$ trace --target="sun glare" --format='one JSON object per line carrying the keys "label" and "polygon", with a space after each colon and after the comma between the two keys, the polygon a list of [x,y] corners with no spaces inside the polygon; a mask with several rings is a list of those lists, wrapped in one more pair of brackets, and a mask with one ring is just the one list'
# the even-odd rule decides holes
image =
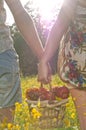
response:
{"label": "sun glare", "polygon": [[[41,16],[41,20],[47,21],[47,22],[52,20],[55,15],[55,13],[58,13],[58,11],[60,8],[63,2],[63,0],[32,0],[33,4],[33,8],[34,10],[37,9],[39,10]],[[7,6],[6,5],[7,15],[7,23],[10,24],[14,22],[12,21],[14,21],[12,16]],[[20,0],[23,6],[30,0]]]}
{"label": "sun glare", "polygon": [[42,17],[42,19],[51,20],[55,12],[54,12],[57,8],[59,10],[63,2],[63,0],[36,0],[33,2],[36,8],[37,6],[39,9],[39,11]]}

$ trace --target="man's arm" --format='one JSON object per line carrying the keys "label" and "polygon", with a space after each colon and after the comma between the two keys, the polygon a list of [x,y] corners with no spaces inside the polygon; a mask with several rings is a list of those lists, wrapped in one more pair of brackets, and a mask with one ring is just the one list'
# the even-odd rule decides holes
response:
{"label": "man's arm", "polygon": [[20,0],[5,0],[11,11],[13,15],[17,26],[22,35],[27,43],[30,47],[34,53],[38,58],[39,60],[42,56],[43,52],[43,47],[39,37],[35,26],[33,21],[27,12],[26,12],[21,3]]}

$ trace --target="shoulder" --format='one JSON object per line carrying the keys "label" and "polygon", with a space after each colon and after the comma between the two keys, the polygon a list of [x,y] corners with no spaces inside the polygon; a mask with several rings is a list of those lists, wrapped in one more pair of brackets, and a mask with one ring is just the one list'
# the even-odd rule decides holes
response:
{"label": "shoulder", "polygon": [[74,15],[75,11],[76,13],[76,9],[78,2],[78,0],[64,0],[63,3],[61,10],[62,13],[63,11],[63,14],[69,17],[75,16]]}
{"label": "shoulder", "polygon": [[79,5],[86,8],[86,0],[78,0]]}
{"label": "shoulder", "polygon": [[75,6],[76,8],[76,6],[78,2],[78,0],[64,0],[63,3],[63,7],[68,7],[66,8],[70,7],[68,8],[73,9]]}

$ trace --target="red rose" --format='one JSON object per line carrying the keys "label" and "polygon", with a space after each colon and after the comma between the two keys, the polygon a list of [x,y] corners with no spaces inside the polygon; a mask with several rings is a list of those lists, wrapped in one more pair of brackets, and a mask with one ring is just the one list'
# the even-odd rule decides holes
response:
{"label": "red rose", "polygon": [[60,87],[58,88],[56,96],[60,98],[64,99],[68,98],[69,94],[69,89],[67,87],[63,86],[64,87]]}

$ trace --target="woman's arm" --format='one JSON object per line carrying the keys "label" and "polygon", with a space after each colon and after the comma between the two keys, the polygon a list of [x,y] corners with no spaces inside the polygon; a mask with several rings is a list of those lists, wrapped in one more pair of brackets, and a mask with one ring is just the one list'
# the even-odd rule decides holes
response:
{"label": "woman's arm", "polygon": [[69,26],[69,25],[71,21],[74,17],[74,11],[76,7],[75,1],[77,0],[65,0],[62,7],[57,19],[53,27],[52,28],[48,38],[47,39],[45,49],[44,55],[43,56],[39,63],[38,70],[38,80],[43,83],[45,83],[45,84],[50,82],[51,80],[51,76],[49,67],[48,63],[56,51],[60,43],[60,41],[62,37],[66,31]]}
{"label": "woman's arm", "polygon": [[11,11],[13,15],[17,26],[25,40],[30,47],[34,53],[38,58],[39,59],[42,57],[43,51],[42,43],[41,42],[36,29],[33,21],[29,15],[25,10],[20,2],[20,0],[5,0]]}
{"label": "woman's arm", "polygon": [[52,28],[50,33],[47,39],[45,48],[45,52],[43,58],[44,61],[47,62],[49,61],[56,51],[59,45],[62,38],[62,37],[68,28],[71,21],[74,17],[74,13],[76,6],[75,1],[77,0],[64,0],[64,2],[60,12],[54,25]]}

